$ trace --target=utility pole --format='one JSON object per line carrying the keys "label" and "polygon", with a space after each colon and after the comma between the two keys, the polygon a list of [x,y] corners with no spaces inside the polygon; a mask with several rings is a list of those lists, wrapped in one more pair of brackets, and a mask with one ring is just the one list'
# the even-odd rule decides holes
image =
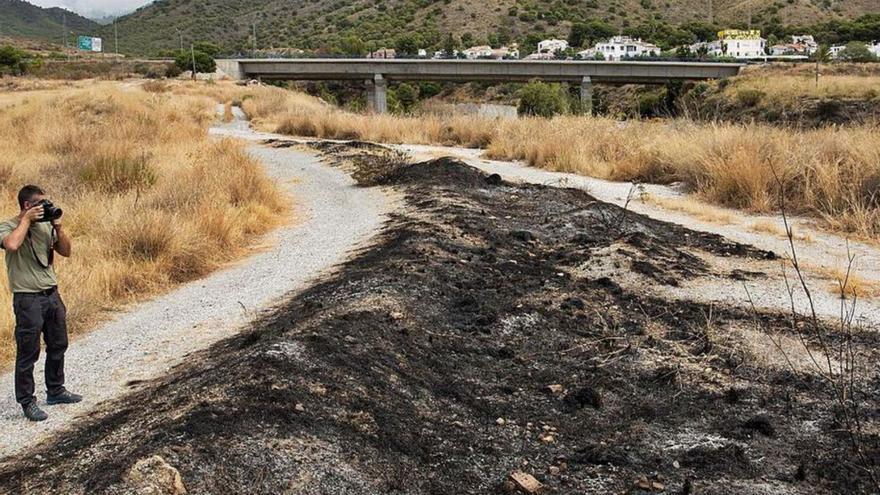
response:
{"label": "utility pole", "polygon": [[191,44],[191,48],[192,64],[193,69],[192,70],[192,79],[195,80],[196,78],[196,61],[194,51],[194,46],[195,45]]}
{"label": "utility pole", "polygon": [[183,49],[182,33],[176,26],[175,29],[176,30],[179,37],[179,43],[180,43],[179,47],[179,51],[182,52],[183,52],[184,47]]}
{"label": "utility pole", "polygon": [[63,12],[63,41],[68,61],[70,60],[70,53],[68,41],[68,36],[66,24],[66,12]]}
{"label": "utility pole", "polygon": [[253,22],[252,26],[253,30],[253,50],[255,55],[256,55],[257,47],[257,37],[256,26],[256,22]]}

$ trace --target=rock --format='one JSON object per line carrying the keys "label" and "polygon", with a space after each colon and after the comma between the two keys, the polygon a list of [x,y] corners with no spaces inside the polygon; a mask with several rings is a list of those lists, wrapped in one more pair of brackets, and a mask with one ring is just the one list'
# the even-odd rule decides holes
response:
{"label": "rock", "polygon": [[515,471],[510,474],[510,481],[512,481],[518,491],[528,494],[534,494],[539,492],[544,487],[539,481],[532,476],[521,471]]}
{"label": "rock", "polygon": [[575,408],[581,408],[586,406],[590,406],[596,409],[601,409],[603,404],[602,396],[600,391],[590,386],[585,386],[569,394],[565,397],[565,401],[571,406]]}
{"label": "rock", "polygon": [[500,417],[496,419],[496,424],[500,426],[504,426],[506,424],[506,420],[504,418]]}
{"label": "rock", "polygon": [[512,231],[510,235],[516,239],[525,242],[531,242],[535,240],[535,235],[531,232],[527,230],[519,230],[515,231]]}
{"label": "rock", "polygon": [[549,475],[555,476],[559,475],[561,471],[559,467],[555,466],[549,466],[548,471]]}
{"label": "rock", "polygon": [[743,427],[747,429],[753,430],[767,437],[775,437],[775,429],[768,415],[761,415],[755,416],[743,423]]}
{"label": "rock", "polygon": [[679,469],[680,467],[680,465],[679,461],[676,460],[672,462],[674,463],[672,464],[675,469]]}
{"label": "rock", "polygon": [[497,174],[492,174],[485,178],[485,180],[486,184],[494,186],[501,185],[503,181],[502,177],[499,174],[495,173]]}
{"label": "rock", "polygon": [[542,435],[540,438],[541,441],[545,443],[552,443],[556,440],[555,436],[551,433],[551,434]]}
{"label": "rock", "polygon": [[139,495],[182,495],[188,493],[177,469],[171,466],[159,455],[154,456],[137,461],[125,477],[125,483]]}
{"label": "rock", "polygon": [[644,476],[642,476],[635,482],[635,486],[640,489],[648,491],[652,490],[652,486],[650,481]]}
{"label": "rock", "polygon": [[554,394],[559,394],[565,391],[563,385],[559,384],[551,384],[546,387],[546,391],[549,393]]}
{"label": "rock", "polygon": [[298,403],[294,407],[297,412],[305,412],[304,404]]}
{"label": "rock", "polygon": [[404,316],[405,315],[401,312],[394,311],[396,312],[390,312],[390,317],[394,320],[399,320],[403,318]]}
{"label": "rock", "polygon": [[642,476],[635,482],[635,486],[641,490],[645,491],[654,492],[661,492],[665,490],[665,485],[659,481],[655,481],[649,480],[646,476]]}

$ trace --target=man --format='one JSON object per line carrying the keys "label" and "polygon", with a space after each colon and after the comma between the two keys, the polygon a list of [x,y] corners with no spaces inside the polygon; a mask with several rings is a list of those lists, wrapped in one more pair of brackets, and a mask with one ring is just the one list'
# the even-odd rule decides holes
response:
{"label": "man", "polygon": [[13,306],[15,317],[16,362],[15,367],[15,395],[27,418],[32,421],[43,421],[49,416],[37,406],[33,370],[40,353],[40,335],[42,333],[46,348],[45,379],[48,405],[76,403],[83,398],[66,390],[64,386],[64,355],[68,345],[66,321],[66,309],[57,289],[57,280],[53,265],[54,252],[68,258],[71,253],[71,242],[61,223],[60,217],[45,223],[43,201],[47,197],[38,186],[28,185],[20,190],[18,196],[20,215],[0,224],[0,242],[5,253],[9,284],[13,294]]}

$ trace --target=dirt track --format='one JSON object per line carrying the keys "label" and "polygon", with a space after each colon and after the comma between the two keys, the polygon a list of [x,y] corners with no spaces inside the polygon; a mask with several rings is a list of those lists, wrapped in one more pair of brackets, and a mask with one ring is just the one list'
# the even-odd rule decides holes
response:
{"label": "dirt track", "polygon": [[[870,492],[856,469],[826,400],[828,389],[808,373],[796,375],[776,359],[760,358],[744,331],[753,326],[753,316],[740,308],[674,303],[621,288],[614,276],[590,277],[590,265],[611,259],[621,276],[640,276],[654,284],[677,285],[712,269],[696,254],[763,259],[774,254],[643,217],[597,201],[581,190],[509,184],[454,161],[440,160],[377,176],[380,182],[405,194],[406,207],[393,217],[376,246],[360,253],[333,276],[301,294],[245,334],[222,343],[166,377],[97,412],[53,445],[44,445],[0,469],[0,492],[129,493],[136,488],[125,476],[135,461],[157,454],[178,469],[190,493],[498,493],[510,472],[520,469],[535,476],[549,493],[638,493],[637,480],[671,493],[757,494]],[[862,362],[876,362],[877,334],[864,332],[853,335]],[[783,335],[790,331],[782,315],[762,314],[757,321]],[[879,405],[876,385],[866,379],[864,401],[872,411]],[[865,445],[868,456],[876,457],[880,443],[871,435]],[[735,282],[761,273],[714,273]],[[338,154],[339,145],[322,148]]]}

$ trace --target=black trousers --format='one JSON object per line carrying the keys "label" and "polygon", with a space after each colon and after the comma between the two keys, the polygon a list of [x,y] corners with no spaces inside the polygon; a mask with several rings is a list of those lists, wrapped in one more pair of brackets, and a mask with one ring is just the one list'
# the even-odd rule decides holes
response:
{"label": "black trousers", "polygon": [[15,293],[13,297],[13,305],[16,322],[15,331],[16,348],[15,383],[15,393],[17,402],[24,406],[36,400],[33,370],[40,353],[40,337],[42,333],[46,348],[45,379],[48,394],[55,395],[64,391],[64,355],[68,345],[68,339],[66,321],[66,308],[56,289],[42,293]]}

